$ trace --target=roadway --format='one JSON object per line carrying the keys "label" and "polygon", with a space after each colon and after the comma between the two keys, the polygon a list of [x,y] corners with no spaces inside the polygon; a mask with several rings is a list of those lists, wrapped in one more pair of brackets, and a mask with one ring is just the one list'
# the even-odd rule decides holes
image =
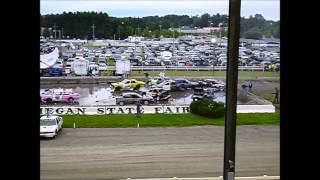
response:
{"label": "roadway", "polygon": [[[192,127],[178,128],[174,127],[166,128],[97,128],[71,129],[65,129],[54,139],[49,140],[41,139],[41,154],[40,159],[41,179],[113,179],[134,178],[199,177],[216,177],[222,175],[223,159],[223,149],[224,127],[212,126],[203,126],[201,127]],[[279,126],[238,126],[237,131],[236,160],[236,176],[260,176],[265,175],[276,176],[280,175],[280,141]]]}

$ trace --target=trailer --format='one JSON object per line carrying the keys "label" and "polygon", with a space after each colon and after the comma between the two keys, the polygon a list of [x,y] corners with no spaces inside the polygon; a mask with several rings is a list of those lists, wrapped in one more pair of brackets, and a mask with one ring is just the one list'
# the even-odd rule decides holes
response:
{"label": "trailer", "polygon": [[71,66],[72,71],[74,75],[80,76],[84,76],[88,75],[89,67],[89,62],[90,61],[81,59],[78,59],[74,60]]}
{"label": "trailer", "polygon": [[116,75],[123,75],[125,76],[130,74],[131,70],[131,65],[129,60],[117,60],[116,63]]}

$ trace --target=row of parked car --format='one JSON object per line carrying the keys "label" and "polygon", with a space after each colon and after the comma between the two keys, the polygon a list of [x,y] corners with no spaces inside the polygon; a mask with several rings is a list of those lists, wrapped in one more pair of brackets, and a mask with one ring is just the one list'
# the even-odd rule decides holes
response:
{"label": "row of parked car", "polygon": [[[70,68],[72,63],[77,59],[83,59],[89,62],[87,75],[91,74],[98,75],[99,71],[103,71],[107,69],[107,60],[111,59],[116,60],[120,60],[124,59],[129,60],[132,66],[213,66],[225,66],[227,62],[227,44],[216,44],[187,41],[182,39],[176,38],[174,42],[148,41],[142,41],[135,45],[137,46],[119,47],[114,47],[109,44],[109,46],[102,46],[97,49],[91,49],[84,47],[82,47],[76,50],[74,49],[68,50],[64,52],[61,58],[66,60],[66,67]],[[280,70],[280,60],[279,51],[273,50],[268,50],[262,47],[257,48],[253,47],[241,46],[239,49],[239,66],[258,66],[265,67],[265,70]],[[54,47],[52,43],[47,44],[49,45],[43,46],[42,51],[47,51],[49,47]],[[90,70],[94,70],[94,72],[90,74]],[[57,64],[61,64],[59,61]]]}

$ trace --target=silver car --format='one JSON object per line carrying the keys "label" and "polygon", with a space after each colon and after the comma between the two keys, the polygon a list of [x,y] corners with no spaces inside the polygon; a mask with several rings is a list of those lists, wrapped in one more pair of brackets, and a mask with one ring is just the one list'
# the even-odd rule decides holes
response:
{"label": "silver car", "polygon": [[140,103],[146,105],[147,105],[155,100],[153,98],[152,96],[143,96],[137,93],[133,92],[128,92],[130,93],[123,93],[122,97],[120,97],[116,98],[116,104],[123,106],[123,105],[130,104]]}

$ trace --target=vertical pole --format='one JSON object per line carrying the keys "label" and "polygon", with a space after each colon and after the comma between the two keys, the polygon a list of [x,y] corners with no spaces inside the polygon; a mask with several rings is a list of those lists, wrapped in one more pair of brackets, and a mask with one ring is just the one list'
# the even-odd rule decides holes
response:
{"label": "vertical pole", "polygon": [[93,42],[95,38],[94,29],[95,28],[94,24],[90,27],[92,27],[92,36]]}
{"label": "vertical pole", "polygon": [[240,14],[241,0],[229,0],[229,19],[228,42],[228,58],[227,67],[226,100],[225,123],[224,149],[224,159],[223,176],[223,180],[234,180],[235,174],[235,156],[236,134],[236,118],[237,94],[238,72],[239,39],[240,33]]}
{"label": "vertical pole", "polygon": [[56,27],[57,27],[55,22],[54,25],[54,37],[56,41]]}

